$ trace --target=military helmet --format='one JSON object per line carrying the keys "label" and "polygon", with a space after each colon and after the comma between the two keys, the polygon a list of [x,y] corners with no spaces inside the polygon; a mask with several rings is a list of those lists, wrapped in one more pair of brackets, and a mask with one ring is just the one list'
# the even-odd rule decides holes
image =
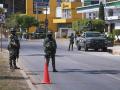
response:
{"label": "military helmet", "polygon": [[11,32],[16,32],[15,28],[11,28],[10,31]]}
{"label": "military helmet", "polygon": [[50,36],[52,36],[52,32],[48,32],[47,34],[48,38]]}

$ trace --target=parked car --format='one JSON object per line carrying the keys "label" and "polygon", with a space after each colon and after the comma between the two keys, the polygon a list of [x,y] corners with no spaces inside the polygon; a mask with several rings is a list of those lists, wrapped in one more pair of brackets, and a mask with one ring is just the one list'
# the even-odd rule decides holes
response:
{"label": "parked car", "polygon": [[37,28],[33,35],[34,39],[44,39],[46,37],[46,33],[44,28]]}
{"label": "parked car", "polygon": [[108,42],[107,38],[100,34],[102,33],[98,32],[92,31],[87,31],[83,33],[82,32],[81,36],[76,39],[76,43],[78,51],[79,50],[81,50],[81,48],[84,48],[85,51],[88,51],[88,49],[95,49],[93,50],[98,51],[98,49],[102,49],[103,51],[107,51],[108,43]]}

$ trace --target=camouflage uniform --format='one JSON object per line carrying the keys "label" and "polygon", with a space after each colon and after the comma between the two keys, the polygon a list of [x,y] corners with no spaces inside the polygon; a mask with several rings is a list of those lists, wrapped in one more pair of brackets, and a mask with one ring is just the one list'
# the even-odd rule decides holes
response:
{"label": "camouflage uniform", "polygon": [[[56,68],[55,67],[55,57],[57,45],[55,39],[53,38],[51,33],[48,33],[47,38],[45,38],[43,46],[44,46],[44,49],[46,61],[49,67],[49,64],[50,59],[51,57],[52,61],[53,72],[57,72]],[[52,43],[52,45],[49,45],[52,47],[48,48],[48,43]]]}
{"label": "camouflage uniform", "polygon": [[74,36],[72,32],[70,38],[69,49],[68,50],[72,49],[73,50],[74,38]]}
{"label": "camouflage uniform", "polygon": [[9,53],[9,59],[10,69],[14,68],[15,69],[19,69],[16,65],[16,59],[19,58],[19,55],[20,43],[18,39],[18,35],[17,37],[15,30],[11,30],[11,34],[10,34],[8,47]]}

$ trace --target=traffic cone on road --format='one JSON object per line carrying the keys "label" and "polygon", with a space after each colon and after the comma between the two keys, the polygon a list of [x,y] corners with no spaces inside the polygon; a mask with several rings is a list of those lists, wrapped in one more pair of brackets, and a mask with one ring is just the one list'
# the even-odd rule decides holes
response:
{"label": "traffic cone on road", "polygon": [[47,63],[45,63],[44,68],[43,79],[41,83],[44,84],[50,84],[49,74],[48,70],[48,66]]}

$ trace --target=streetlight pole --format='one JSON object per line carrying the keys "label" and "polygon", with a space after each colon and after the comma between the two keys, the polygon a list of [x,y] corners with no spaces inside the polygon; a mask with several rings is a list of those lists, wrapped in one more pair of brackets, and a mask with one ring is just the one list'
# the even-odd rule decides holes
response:
{"label": "streetlight pole", "polygon": [[47,38],[48,27],[48,23],[47,12],[48,8],[47,10],[47,5],[48,5],[46,1],[46,13],[45,22],[45,26],[46,36]]}
{"label": "streetlight pole", "polygon": [[36,2],[35,6],[36,4],[36,20],[38,20],[38,2]]}
{"label": "streetlight pole", "polygon": [[13,1],[13,15],[15,11],[14,6],[15,2],[14,4],[14,0]]}
{"label": "streetlight pole", "polygon": [[2,53],[2,24],[1,22],[0,27],[1,31],[0,29],[1,33],[1,41],[0,46],[1,44],[1,50],[0,50]]}
{"label": "streetlight pole", "polygon": [[[84,0],[81,0],[82,4],[82,7],[84,7]],[[82,19],[84,19],[84,13],[82,11]]]}

